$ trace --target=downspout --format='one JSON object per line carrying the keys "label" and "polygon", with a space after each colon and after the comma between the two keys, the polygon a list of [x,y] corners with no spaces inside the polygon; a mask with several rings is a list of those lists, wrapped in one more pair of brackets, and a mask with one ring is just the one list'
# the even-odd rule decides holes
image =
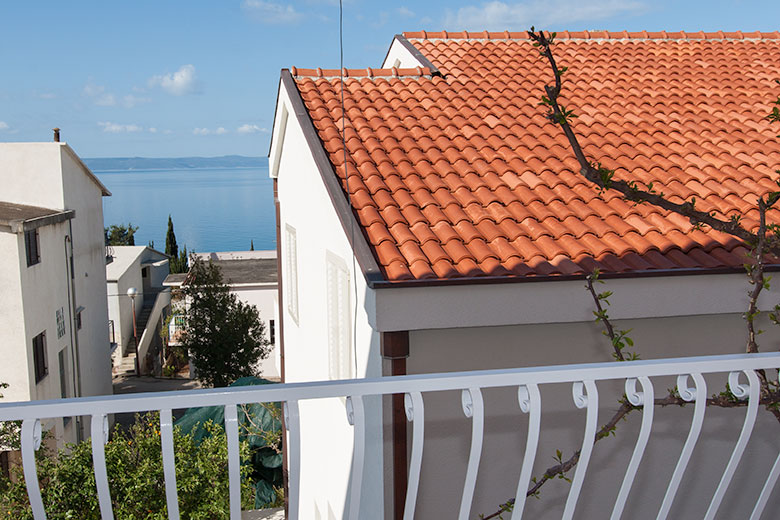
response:
{"label": "downspout", "polygon": [[[404,516],[404,511],[408,481],[407,468],[407,421],[405,411],[403,394],[392,394],[391,400],[392,450],[393,494],[393,520],[402,520]],[[382,358],[390,361],[391,366],[390,375],[395,376],[406,375],[407,371],[406,361],[409,355],[409,332],[405,331],[381,332],[380,347]]]}
{"label": "downspout", "polygon": [[[283,292],[282,269],[282,249],[280,207],[280,201],[278,195],[278,178],[273,178],[273,189],[275,209],[276,229],[277,273],[277,289],[278,293],[277,298],[279,303],[278,307],[279,311],[278,322],[278,341],[280,361],[280,379],[282,383],[286,382],[284,337],[284,309]],[[288,514],[289,508],[288,471],[288,459],[286,433],[287,430],[283,412],[281,418],[282,436],[281,434],[282,449],[284,500],[285,518]]]}
{"label": "downspout", "polygon": [[[69,220],[69,232],[64,238],[65,269],[68,300],[69,322],[69,326],[71,341],[71,370],[73,382],[73,389],[77,397],[81,397],[81,387],[79,374],[80,362],[78,352],[78,336],[75,330],[75,322],[74,318],[75,306],[75,291],[73,261],[72,222]],[[81,441],[83,437],[82,426],[82,420],[80,416],[75,417],[76,424],[77,442]],[[68,242],[71,246],[69,254],[68,250]]]}

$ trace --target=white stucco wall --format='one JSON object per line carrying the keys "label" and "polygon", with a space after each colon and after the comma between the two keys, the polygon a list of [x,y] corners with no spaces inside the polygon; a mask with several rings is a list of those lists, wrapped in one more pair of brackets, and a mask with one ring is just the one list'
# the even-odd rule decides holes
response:
{"label": "white stucco wall", "polygon": [[0,366],[0,381],[9,384],[9,388],[0,391],[4,396],[4,401],[21,401],[31,399],[30,376],[27,367],[27,345],[22,294],[21,270],[27,266],[24,255],[23,236],[21,248],[19,236],[13,233],[0,232],[0,291],[0,330],[2,334],[0,344],[0,355],[4,361]]}
{"label": "white stucco wall", "polygon": [[[72,342],[71,348],[78,344],[81,395],[95,395],[111,393],[102,209],[102,188],[66,143],[0,143],[0,169],[3,187],[0,198],[6,201],[50,208],[76,210],[73,221],[41,228],[41,264],[27,268],[24,258],[23,235],[16,263],[25,262],[20,276],[26,338],[24,344],[14,347],[26,350],[28,341],[39,332],[45,316],[49,316],[51,332],[47,331],[47,346],[49,350],[49,383],[45,380],[29,393],[29,398],[60,397],[57,361],[58,345],[54,311],[48,308],[52,305],[65,311],[69,338],[76,308],[82,307],[82,329],[74,332],[79,340]],[[74,290],[68,295],[66,259],[72,245],[74,257]],[[32,374],[32,363],[25,370]],[[77,389],[70,389],[71,396]],[[69,310],[68,297],[72,304]]]}
{"label": "white stucco wall", "polygon": [[[256,307],[260,315],[260,319],[264,322],[266,330],[266,339],[270,341],[270,320],[274,320],[276,328],[276,340],[278,345],[278,334],[277,297],[278,293],[277,284],[231,284],[230,289],[240,300]],[[269,356],[258,363],[261,377],[267,378],[278,379],[281,373],[279,350],[276,346],[271,345]]]}
{"label": "white stucco wall", "polygon": [[421,64],[411,53],[405,46],[400,43],[398,39],[394,38],[388,53],[382,65],[382,68],[391,68],[395,66],[402,68],[412,68],[421,66]]}
{"label": "white stucco wall", "polygon": [[102,191],[73,151],[63,144],[60,148],[64,204],[66,208],[76,210],[76,215],[72,222],[72,232],[74,263],[75,307],[84,307],[82,314],[82,328],[78,333],[81,396],[112,394],[109,333],[108,329],[107,290],[106,286]]}
{"label": "white stucco wall", "polygon": [[[40,255],[40,262],[28,267],[26,260],[24,234],[0,232],[0,308],[0,328],[3,332],[0,353],[3,362],[0,366],[0,381],[7,382],[10,386],[2,392],[6,401],[57,399],[62,397],[59,356],[61,351],[65,352],[65,364],[64,368],[66,392],[69,397],[74,397],[73,332],[68,297],[67,260],[65,240],[69,231],[67,222],[38,228]],[[36,383],[32,342],[39,333],[45,333],[47,375]],[[62,419],[44,421],[44,428],[53,429],[54,437],[59,448],[66,442],[76,442],[76,434],[71,422],[65,429]],[[57,311],[61,311],[65,327],[64,332],[60,337],[57,326]]]}
{"label": "white stucco wall", "polygon": [[[349,243],[330,201],[283,87],[280,92],[280,102],[287,105],[288,120],[283,138],[278,134],[284,126],[279,119],[275,123],[274,144],[271,155],[274,161],[279,157],[278,181],[282,234],[288,224],[295,228],[297,239],[298,301],[299,309],[297,322],[290,315],[286,301],[280,302],[280,313],[284,313],[284,333],[287,382],[321,380],[328,379],[328,352],[327,293],[325,284],[326,256],[329,252],[344,261],[356,286],[350,287],[350,302],[357,314],[355,335],[357,370],[357,377],[375,377],[381,375],[378,334],[369,326],[368,315],[374,314],[374,293],[367,288],[361,271],[354,272]],[[343,399],[300,402],[302,437],[301,458],[303,479],[300,491],[301,517],[341,518],[347,497],[353,437],[352,429],[347,422]],[[367,422],[366,471],[362,486],[361,502],[365,508],[360,518],[374,518],[383,506],[380,402],[377,398],[366,402]],[[285,258],[288,253],[283,236],[282,243],[282,284],[289,278]],[[285,112],[280,106],[277,111],[277,119]]]}
{"label": "white stucco wall", "polygon": [[[611,361],[611,347],[596,323],[589,322],[411,331],[408,373],[420,373]],[[451,518],[457,516],[471,436],[471,423],[462,413],[459,392],[425,394],[425,448],[417,518]],[[483,450],[472,515],[493,513],[501,503],[514,496],[525,444],[527,416],[519,411],[515,387],[484,390],[486,417]],[[643,359],[742,352],[746,344],[745,326],[740,314],[623,320],[616,323],[617,328],[629,330]],[[720,477],[742,426],[745,408],[728,410],[708,409],[700,440],[669,518],[701,518]],[[654,518],[688,432],[692,411],[692,407],[656,409],[652,438],[625,511],[624,518]],[[637,437],[641,414],[636,413],[619,425],[616,437],[598,442],[578,508],[578,518],[608,518]],[[761,409],[755,431],[731,489],[726,496],[720,518],[747,518],[777,453],[777,421]],[[542,388],[542,432],[534,473],[538,476],[554,463],[552,457],[559,448],[567,459],[581,445],[584,426],[584,411],[573,408],[570,385],[554,385]],[[556,479],[542,487],[541,500],[529,499],[525,515],[534,519],[560,518],[570,485]],[[599,425],[610,419],[624,390],[620,384],[599,384],[600,404]],[[765,350],[776,350],[780,344],[780,329],[764,322],[760,327],[768,331],[760,337]],[[725,378],[708,379],[708,395],[724,390]],[[676,384],[671,378],[667,381],[653,381],[658,398]],[[780,500],[776,495],[767,510],[777,510]]]}

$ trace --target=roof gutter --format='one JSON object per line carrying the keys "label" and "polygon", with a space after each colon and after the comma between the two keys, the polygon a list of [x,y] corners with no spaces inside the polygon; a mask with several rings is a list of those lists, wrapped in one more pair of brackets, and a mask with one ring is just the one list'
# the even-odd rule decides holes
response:
{"label": "roof gutter", "polygon": [[[289,69],[281,69],[281,82],[289,96],[293,111],[302,130],[308,146],[312,153],[314,160],[338,217],[368,286],[373,288],[375,284],[386,281],[367,239],[363,227],[358,221],[351,205],[313,123],[295,82]],[[352,233],[353,229],[360,232]]]}
{"label": "roof gutter", "polygon": [[[373,283],[371,287],[375,289],[381,289],[411,287],[427,287],[473,285],[508,284],[584,280],[590,273],[581,273],[568,275],[509,276],[487,276],[465,277],[445,279],[419,279],[392,281],[385,280]],[[599,274],[599,279],[631,279],[686,276],[730,274],[745,274],[744,267],[733,267],[703,268],[658,269],[654,270],[619,272],[614,273],[604,272]],[[765,265],[765,272],[780,272],[780,264]]]}

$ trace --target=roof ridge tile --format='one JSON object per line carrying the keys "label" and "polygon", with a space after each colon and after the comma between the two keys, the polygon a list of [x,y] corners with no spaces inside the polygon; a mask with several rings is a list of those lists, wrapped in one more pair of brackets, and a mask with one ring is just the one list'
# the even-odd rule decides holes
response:
{"label": "roof ridge tile", "polygon": [[[719,31],[709,32],[699,31],[695,32],[677,31],[668,32],[664,30],[655,32],[649,32],[645,30],[636,32],[599,30],[595,31],[577,31],[571,32],[566,30],[557,32],[557,39],[584,40],[740,40],[773,40],[780,39],[780,31],[765,32],[761,31],[745,32],[741,31],[729,32]],[[404,32],[403,36],[410,40],[528,40],[527,32],[490,32],[486,31],[476,32],[463,31],[459,32],[438,31],[440,32],[420,31],[416,32]]]}
{"label": "roof ridge tile", "polygon": [[291,74],[296,80],[313,78],[320,79],[329,78],[360,79],[375,79],[396,78],[419,77],[431,79],[433,77],[431,69],[427,67],[403,68],[394,67],[390,68],[380,68],[350,69],[346,68],[340,69],[326,69],[318,68],[314,69],[306,68],[300,68],[293,66],[290,70]]}

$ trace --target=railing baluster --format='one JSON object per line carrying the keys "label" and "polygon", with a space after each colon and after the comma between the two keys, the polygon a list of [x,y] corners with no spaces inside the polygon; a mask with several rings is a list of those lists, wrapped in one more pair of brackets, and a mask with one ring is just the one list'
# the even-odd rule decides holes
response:
{"label": "railing baluster", "polygon": [[106,414],[98,414],[91,417],[91,441],[94,471],[101,515],[102,520],[113,519],[113,515],[110,491],[108,480],[104,446],[108,439],[108,420]]}
{"label": "railing baluster", "polygon": [[761,516],[780,474],[780,455],[778,455],[768,477],[763,487],[760,495],[755,505],[750,517],[750,520],[760,520]]}
{"label": "railing baluster", "polygon": [[636,392],[636,386],[637,378],[630,378],[626,380],[625,385],[626,397],[633,406],[642,406],[642,422],[636,445],[631,458],[611,516],[611,520],[619,520],[621,517],[638,469],[647,445],[651,431],[654,412],[654,389],[649,378],[642,376],[638,378],[642,388],[642,392]]}
{"label": "railing baluster", "polygon": [[570,520],[573,516],[585,476],[595,440],[598,416],[598,392],[594,381],[589,380],[582,382],[575,382],[572,387],[572,395],[576,407],[581,409],[587,406],[585,433],[579,459],[566,503],[562,519]]}
{"label": "railing baluster", "polygon": [[230,516],[231,520],[241,520],[241,481],[240,468],[239,445],[239,435],[237,411],[237,405],[225,405],[224,410],[225,424],[227,441],[228,457],[229,492],[230,508]]}
{"label": "railing baluster", "polygon": [[300,484],[300,455],[301,439],[299,407],[297,399],[284,402],[283,409],[285,424],[288,431],[288,490],[289,494],[288,505],[288,520],[298,520],[299,516]]}
{"label": "railing baluster", "polygon": [[692,377],[696,388],[689,388],[687,384],[689,375],[680,375],[677,379],[678,394],[687,402],[695,400],[695,407],[690,430],[679,459],[672,476],[656,520],[662,520],[667,517],[698,438],[701,431],[706,407],[706,383],[701,373],[692,373]]}
{"label": "railing baluster", "polygon": [[346,398],[346,406],[347,416],[349,424],[353,426],[353,450],[352,471],[350,489],[349,519],[356,520],[360,519],[360,503],[363,475],[365,448],[365,417],[362,396],[351,396]]}
{"label": "railing baluster", "polygon": [[424,440],[424,405],[421,392],[413,392],[404,394],[404,403],[407,420],[413,422],[412,449],[409,470],[409,476],[403,516],[404,520],[413,520],[416,507],[416,502],[419,486]]}
{"label": "railing baluster", "polygon": [[160,411],[160,426],[162,454],[165,484],[166,498],[169,519],[174,520],[179,520],[180,517],[178,503],[173,436],[173,430],[172,409],[164,409]]}
{"label": "railing baluster", "polygon": [[22,422],[21,439],[21,448],[23,467],[25,482],[33,514],[35,520],[45,520],[46,516],[38,480],[35,458],[35,452],[40,448],[42,437],[41,425],[39,419],[27,419]]}
{"label": "railing baluster", "polygon": [[512,512],[512,520],[521,520],[526,500],[526,497],[533,469],[540,433],[541,399],[537,384],[529,384],[518,386],[518,402],[523,413],[529,413],[529,419],[526,446]]}
{"label": "railing baluster", "polygon": [[712,520],[716,513],[728,488],[754,428],[760,397],[759,398],[760,383],[754,370],[743,370],[749,381],[748,389],[739,383],[739,372],[730,372],[729,377],[729,387],[734,396],[740,399],[748,396],[748,405],[742,431],[705,516],[705,520]]}
{"label": "railing baluster", "polygon": [[477,387],[462,390],[462,405],[465,416],[472,418],[472,435],[470,452],[459,515],[459,520],[467,520],[469,516],[475,488],[483,441],[484,417],[484,410],[483,401],[480,389]]}

